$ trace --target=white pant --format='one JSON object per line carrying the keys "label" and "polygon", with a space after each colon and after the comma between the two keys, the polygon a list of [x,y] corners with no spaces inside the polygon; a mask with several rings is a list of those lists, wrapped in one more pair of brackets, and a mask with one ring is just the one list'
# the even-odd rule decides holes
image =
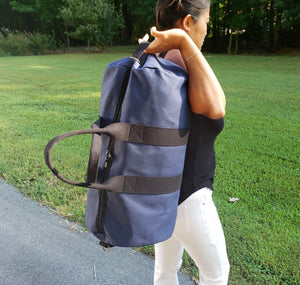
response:
{"label": "white pant", "polygon": [[175,228],[172,236],[167,240],[155,245],[155,260],[154,285],[179,285],[177,273],[181,266],[183,252],[184,248],[196,264],[199,270],[200,284],[203,285],[214,284],[223,285],[227,284],[230,266],[228,260],[226,249],[225,239],[223,231],[216,208],[212,199],[212,190],[207,188],[203,188],[192,195],[178,206],[178,213]]}

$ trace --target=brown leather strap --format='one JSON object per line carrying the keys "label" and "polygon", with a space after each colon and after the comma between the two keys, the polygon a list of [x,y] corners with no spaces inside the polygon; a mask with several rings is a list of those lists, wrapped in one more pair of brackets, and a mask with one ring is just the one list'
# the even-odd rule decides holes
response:
{"label": "brown leather strap", "polygon": [[160,146],[176,146],[185,145],[187,142],[189,129],[173,129],[161,128],[145,126],[137,125],[126,123],[113,123],[104,128],[103,129],[99,128],[99,132],[108,134],[114,137],[115,139],[132,143],[145,144]]}
{"label": "brown leather strap", "polygon": [[107,180],[102,184],[98,183],[85,183],[75,182],[71,180],[66,179],[61,175],[57,171],[57,177],[63,181],[69,184],[76,186],[89,188],[94,189],[99,189],[104,190],[115,193],[140,194],[151,194],[151,195],[172,193],[180,189],[181,185],[182,178],[182,174],[172,177],[156,177],[134,176],[116,176],[111,178]]}
{"label": "brown leather strap", "polygon": [[[135,193],[136,189],[141,193],[147,194],[169,193],[175,191],[180,188],[181,179],[181,175],[173,177],[161,178],[130,176],[119,176],[113,177],[107,180],[102,184],[96,183],[97,177],[99,157],[102,145],[101,134],[106,134],[111,136],[118,140],[124,141],[132,143],[147,144],[162,146],[176,146],[186,144],[188,136],[188,129],[169,129],[135,125],[127,123],[113,123],[104,128],[100,128],[94,124],[91,129],[74,131],[60,135],[54,138],[49,142],[44,151],[45,161],[47,165],[56,176],[63,181],[69,184],[77,186],[101,189],[118,193]],[[67,179],[61,175],[57,169],[52,165],[50,152],[59,141],[72,136],[81,134],[93,134],[92,146],[91,149],[86,182],[78,182]]]}
{"label": "brown leather strap", "polygon": [[[100,154],[102,147],[102,138],[100,134],[96,133],[95,132],[92,136],[92,140],[88,165],[86,177],[85,175],[85,181],[89,183],[94,182],[96,182],[98,174],[98,167]],[[92,124],[92,128],[99,128],[96,124]]]}
{"label": "brown leather strap", "polygon": [[155,177],[133,176],[116,176],[106,180],[103,184],[93,183],[87,187],[94,189],[100,189],[110,191],[116,193],[146,194],[166,194],[174,192],[180,189],[181,186],[182,174],[177,176],[171,177]]}

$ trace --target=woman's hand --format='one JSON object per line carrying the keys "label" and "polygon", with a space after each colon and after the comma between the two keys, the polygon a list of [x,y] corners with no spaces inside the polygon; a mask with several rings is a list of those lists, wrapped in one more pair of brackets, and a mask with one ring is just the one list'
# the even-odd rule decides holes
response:
{"label": "woman's hand", "polygon": [[149,35],[147,34],[145,34],[143,38],[139,38],[138,41],[139,45],[140,44],[144,42],[147,42],[149,39]]}
{"label": "woman's hand", "polygon": [[172,29],[164,31],[157,31],[156,27],[152,27],[151,30],[151,34],[155,39],[156,40],[152,41],[145,51],[146,53],[151,54],[159,53],[167,51],[174,49],[178,49],[181,50],[183,42],[189,37],[186,32],[181,29]]}

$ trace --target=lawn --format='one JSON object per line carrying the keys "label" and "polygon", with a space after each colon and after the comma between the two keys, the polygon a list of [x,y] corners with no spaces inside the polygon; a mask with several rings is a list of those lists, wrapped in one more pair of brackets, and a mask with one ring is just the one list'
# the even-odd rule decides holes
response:
{"label": "lawn", "polygon": [[[300,109],[299,105],[300,89],[300,57],[276,56],[245,56],[207,55],[207,59],[215,71],[224,89],[227,99],[227,111],[224,130],[216,141],[217,166],[214,197],[225,232],[231,266],[231,271],[229,284],[300,284],[299,269],[299,243],[300,239],[299,218],[299,184]],[[43,155],[44,147],[50,139],[59,134],[72,130],[89,128],[98,116],[101,82],[105,66],[110,62],[129,55],[128,50],[116,49],[104,54],[64,54],[44,56],[16,57],[0,57],[0,176],[16,186],[23,193],[54,209],[58,213],[78,222],[84,223],[86,190],[69,186],[55,178],[45,165]],[[82,136],[67,140],[53,149],[53,162],[67,177],[82,180],[86,170],[90,144],[90,136]],[[190,259],[185,256],[184,271],[197,275],[196,270]],[[231,197],[238,198],[239,202],[228,202]],[[152,247],[143,250],[152,253]]]}

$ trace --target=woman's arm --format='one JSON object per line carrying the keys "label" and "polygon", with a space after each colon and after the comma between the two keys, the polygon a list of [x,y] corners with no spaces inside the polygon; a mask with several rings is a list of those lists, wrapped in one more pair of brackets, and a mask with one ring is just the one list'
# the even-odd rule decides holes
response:
{"label": "woman's arm", "polygon": [[[212,119],[218,119],[224,117],[225,113],[225,108],[226,102],[224,93],[221,86],[214,73],[199,49],[186,32],[181,29],[176,29],[160,32],[153,28],[152,27],[151,32],[155,39],[146,50],[147,53],[158,53],[175,49],[179,50],[184,61],[186,69],[189,75],[189,99],[192,112],[199,114],[202,114]],[[180,62],[178,58],[174,58],[175,61]]]}

